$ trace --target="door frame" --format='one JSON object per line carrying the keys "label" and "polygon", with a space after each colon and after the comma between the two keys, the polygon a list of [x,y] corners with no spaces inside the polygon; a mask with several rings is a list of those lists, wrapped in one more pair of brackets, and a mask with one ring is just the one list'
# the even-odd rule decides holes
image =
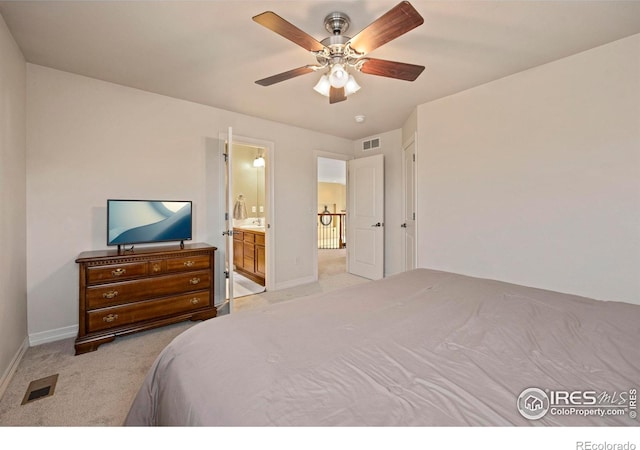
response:
{"label": "door frame", "polygon": [[276,222],[275,213],[274,190],[275,144],[270,141],[238,135],[233,133],[233,145],[246,145],[263,148],[265,151],[264,155],[266,163],[265,168],[265,236],[266,247],[265,249],[266,257],[265,289],[269,290],[273,288],[273,283],[275,279],[274,248],[274,231]]}
{"label": "door frame", "polygon": [[[313,209],[313,213],[311,226],[314,231],[313,262],[314,281],[318,281],[319,278],[318,255],[317,219],[318,178],[318,158],[322,158],[340,160],[345,162],[354,159],[354,155],[348,155],[317,150],[314,153],[314,161],[315,173],[313,191],[316,206]],[[347,242],[346,252],[347,256],[347,265],[346,270],[349,271],[348,260],[349,249],[348,236],[346,236]],[[346,193],[348,205],[348,180],[347,178]],[[346,174],[348,178],[348,171],[345,167]]]}
{"label": "door frame", "polygon": [[[274,187],[275,159],[275,144],[271,141],[239,135],[230,129],[232,137],[232,145],[244,144],[251,146],[263,148],[266,162],[265,167],[265,240],[266,246],[265,251],[266,255],[265,260],[266,265],[265,288],[267,290],[273,289],[273,284],[276,280],[275,247],[274,231],[276,223]],[[226,211],[226,202],[225,195],[227,183],[231,184],[231,173],[228,179],[224,174],[226,165],[222,164],[221,169],[223,173],[221,179],[221,184],[220,189],[223,208],[223,213],[220,215],[222,224],[221,229],[226,230],[225,212],[231,217],[231,211]],[[225,154],[225,145],[229,140],[229,132],[223,132],[219,134],[219,138],[222,143],[222,153]],[[221,288],[223,303],[227,301],[226,290]],[[225,254],[225,265],[229,255]],[[227,280],[223,277],[225,284]],[[232,208],[231,204],[227,207]]]}

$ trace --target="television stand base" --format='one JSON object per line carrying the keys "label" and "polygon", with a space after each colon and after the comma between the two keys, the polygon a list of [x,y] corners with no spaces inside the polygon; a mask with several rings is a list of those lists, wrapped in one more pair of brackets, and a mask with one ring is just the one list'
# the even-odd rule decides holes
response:
{"label": "television stand base", "polygon": [[117,247],[117,253],[120,255],[128,253],[133,253],[134,251],[134,247],[133,245],[128,249],[125,248],[123,249],[121,244],[118,244]]}

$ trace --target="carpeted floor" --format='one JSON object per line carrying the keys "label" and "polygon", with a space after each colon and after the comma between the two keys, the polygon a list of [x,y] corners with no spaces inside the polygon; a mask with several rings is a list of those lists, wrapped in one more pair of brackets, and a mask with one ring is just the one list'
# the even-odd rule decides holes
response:
{"label": "carpeted floor", "polygon": [[338,288],[348,286],[362,282],[364,279],[350,274],[346,272],[346,249],[318,249],[318,282],[307,285],[300,286],[280,291],[269,291],[256,295],[250,295],[234,299],[233,311],[238,311],[266,305],[298,297],[319,293]]}
{"label": "carpeted floor", "polygon": [[[23,426],[118,426],[122,424],[131,403],[146,373],[158,354],[175,336],[197,323],[184,322],[119,338],[102,346],[96,351],[74,357],[74,338],[29,348],[20,363],[0,403],[0,425],[16,427]],[[327,291],[368,281],[345,272],[344,257],[335,252],[321,255],[319,282],[306,285],[244,297],[235,302],[234,312]],[[22,401],[30,381],[59,374],[54,394],[22,405]]]}
{"label": "carpeted floor", "polygon": [[335,275],[347,273],[346,254],[346,249],[318,249],[318,276],[320,280]]}

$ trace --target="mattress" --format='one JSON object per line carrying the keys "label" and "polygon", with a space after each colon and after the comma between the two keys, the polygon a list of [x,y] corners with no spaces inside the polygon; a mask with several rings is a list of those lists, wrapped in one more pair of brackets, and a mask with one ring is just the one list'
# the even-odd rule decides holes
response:
{"label": "mattress", "polygon": [[612,426],[637,425],[635,397],[640,379],[640,305],[601,301],[490,280],[425,269],[418,269],[381,280],[224,316],[197,324],[174,339],[158,356],[132,404],[124,425],[205,426]]}

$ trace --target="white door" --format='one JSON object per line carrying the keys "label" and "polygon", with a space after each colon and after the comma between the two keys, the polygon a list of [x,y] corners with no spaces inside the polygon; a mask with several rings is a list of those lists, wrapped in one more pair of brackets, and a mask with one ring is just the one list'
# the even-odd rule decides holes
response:
{"label": "white door", "polygon": [[384,277],[384,158],[382,154],[348,161],[348,192],[347,223],[349,240],[348,244],[348,269],[350,273],[370,279],[380,279]]}
{"label": "white door", "polygon": [[416,233],[415,194],[415,139],[408,146],[404,148],[403,163],[403,222],[401,226],[403,229],[403,240],[404,268],[405,272],[416,268]]}
{"label": "white door", "polygon": [[232,159],[233,141],[232,128],[229,126],[227,139],[225,145],[225,154],[223,155],[225,162],[225,230],[222,235],[225,235],[225,268],[227,300],[229,307],[229,313],[231,314],[233,310],[234,297],[233,286],[234,288],[233,243],[233,217],[232,213],[233,203],[232,180]]}

